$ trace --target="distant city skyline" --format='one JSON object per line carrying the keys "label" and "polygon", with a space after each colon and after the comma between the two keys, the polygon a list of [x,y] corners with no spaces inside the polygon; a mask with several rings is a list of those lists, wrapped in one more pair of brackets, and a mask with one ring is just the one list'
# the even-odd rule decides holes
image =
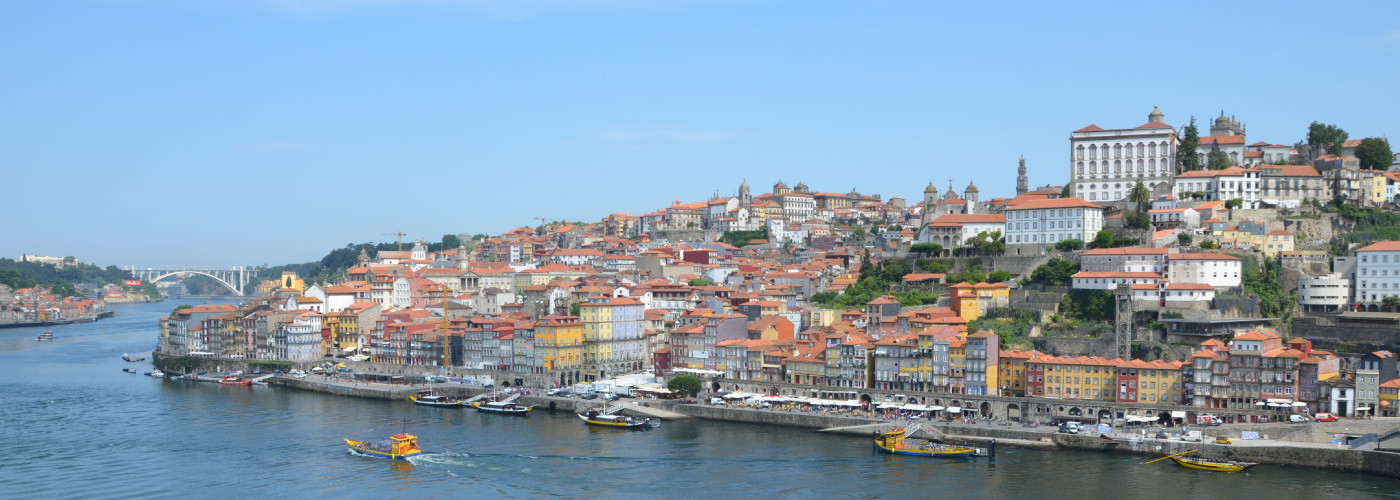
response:
{"label": "distant city skyline", "polygon": [[0,61],[12,76],[0,82],[0,155],[11,214],[0,219],[0,256],[74,256],[84,262],[123,267],[274,265],[312,261],[347,243],[394,241],[394,231],[435,242],[446,233],[498,233],[545,219],[596,221],[616,211],[638,214],[734,192],[744,178],[758,195],[780,180],[822,191],[859,191],[916,202],[930,180],[941,190],[976,183],[985,199],[1014,194],[1017,160],[1024,155],[1032,187],[1069,181],[1069,133],[1091,123],[1106,128],[1137,127],[1157,105],[1174,128],[1195,118],[1203,136],[1221,110],[1248,125],[1248,141],[1294,144],[1313,120],[1340,125],[1355,139],[1387,135],[1400,106],[1392,96],[1400,44],[1393,1],[1348,5],[1344,23],[1318,22],[1338,17],[1338,5],[1268,3],[1148,5],[1114,3],[983,6],[903,2],[676,1],[296,0],[171,2],[74,0],[0,5]]}

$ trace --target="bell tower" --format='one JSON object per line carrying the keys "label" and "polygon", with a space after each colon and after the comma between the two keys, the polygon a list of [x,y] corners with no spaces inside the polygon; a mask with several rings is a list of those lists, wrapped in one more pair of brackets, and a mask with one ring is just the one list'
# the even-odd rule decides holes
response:
{"label": "bell tower", "polygon": [[1018,171],[1016,192],[1018,196],[1026,194],[1028,191],[1028,179],[1024,156],[1020,157]]}

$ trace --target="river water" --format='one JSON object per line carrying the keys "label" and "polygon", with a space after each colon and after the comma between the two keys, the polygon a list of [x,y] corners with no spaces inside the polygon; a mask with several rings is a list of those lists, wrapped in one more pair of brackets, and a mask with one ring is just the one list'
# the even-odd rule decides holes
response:
{"label": "river water", "polygon": [[[125,364],[122,352],[145,352],[154,344],[156,319],[174,308],[172,303],[115,306],[121,316],[94,323],[55,327],[56,342],[34,342],[38,329],[0,329],[0,428],[5,450],[0,455],[0,498],[616,498],[928,498],[943,496],[986,498],[1400,498],[1400,480],[1371,475],[1263,465],[1241,475],[1188,471],[1165,461],[1145,466],[1139,456],[1086,452],[1047,452],[999,448],[996,463],[874,455],[868,438],[824,435],[785,427],[707,422],[664,423],[661,428],[640,433],[585,427],[570,415],[541,412],[524,419],[416,406],[409,403],[354,399],[271,387],[228,387],[215,384],[159,380],[119,371],[130,365],[149,372],[150,363]],[[347,435],[380,438],[403,429],[419,435],[425,455],[406,463],[349,454],[340,438]],[[401,418],[405,424],[380,427]]]}

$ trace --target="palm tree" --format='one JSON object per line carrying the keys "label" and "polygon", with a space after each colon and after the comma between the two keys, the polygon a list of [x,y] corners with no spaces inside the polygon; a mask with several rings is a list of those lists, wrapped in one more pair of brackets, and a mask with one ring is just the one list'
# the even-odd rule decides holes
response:
{"label": "palm tree", "polygon": [[1143,204],[1150,201],[1151,197],[1151,194],[1140,179],[1130,192],[1128,199],[1133,202],[1136,203],[1138,211],[1143,211]]}

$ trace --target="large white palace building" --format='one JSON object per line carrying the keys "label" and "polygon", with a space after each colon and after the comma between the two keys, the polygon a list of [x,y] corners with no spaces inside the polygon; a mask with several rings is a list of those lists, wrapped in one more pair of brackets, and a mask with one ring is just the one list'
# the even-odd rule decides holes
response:
{"label": "large white palace building", "polygon": [[1159,184],[1170,182],[1175,174],[1174,169],[1179,140],[1176,130],[1164,122],[1164,116],[1155,106],[1146,123],[1131,129],[1104,129],[1092,124],[1073,132],[1070,137],[1072,196],[1099,203],[1124,200],[1137,182],[1141,181],[1150,191]]}

